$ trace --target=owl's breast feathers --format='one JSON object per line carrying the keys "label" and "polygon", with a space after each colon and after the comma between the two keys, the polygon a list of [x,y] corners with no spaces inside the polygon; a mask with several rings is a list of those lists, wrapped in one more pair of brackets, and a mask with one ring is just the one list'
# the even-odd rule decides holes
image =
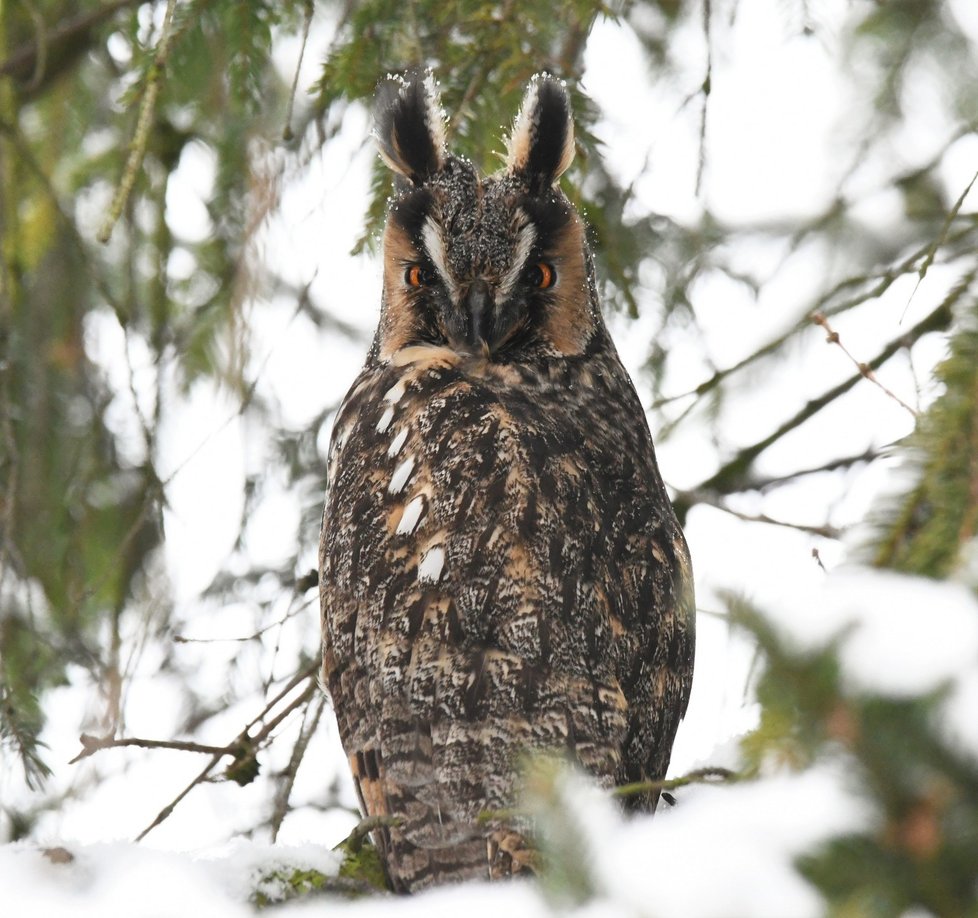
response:
{"label": "owl's breast feathers", "polygon": [[460,356],[447,348],[416,346],[397,351],[388,362],[369,362],[349,393],[336,420],[329,460],[329,484],[320,553],[325,675],[366,812],[400,816],[403,824],[383,836],[390,871],[404,889],[424,885],[447,857],[454,876],[485,876],[519,870],[526,860],[519,834],[495,823],[478,823],[479,813],[513,806],[522,755],[532,749],[567,752],[605,785],[662,777],[690,689],[693,631],[692,582],[686,547],[660,478],[641,404],[606,334],[579,358],[516,367]]}

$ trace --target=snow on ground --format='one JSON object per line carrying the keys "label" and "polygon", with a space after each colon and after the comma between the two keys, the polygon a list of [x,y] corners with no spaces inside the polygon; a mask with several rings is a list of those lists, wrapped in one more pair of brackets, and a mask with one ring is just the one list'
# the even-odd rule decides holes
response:
{"label": "snow on ground", "polygon": [[[680,789],[676,808],[662,807],[655,818],[623,819],[606,796],[576,776],[558,779],[557,797],[567,805],[554,825],[581,834],[580,870],[591,893],[585,904],[554,903],[536,883],[480,884],[437,890],[409,899],[382,896],[362,901],[330,899],[330,913],[358,916],[514,915],[541,918],[552,915],[701,918],[748,914],[754,918],[804,918],[824,913],[820,895],[794,869],[795,858],[837,835],[867,828],[875,816],[847,780],[843,762],[824,761],[801,773],[768,775],[758,780],[723,786],[691,786]],[[801,649],[813,651],[838,640],[844,683],[849,691],[903,698],[949,686],[941,716],[946,736],[978,757],[974,712],[978,702],[978,600],[963,586],[867,570],[850,570],[826,576],[824,586],[767,611],[777,628]],[[257,888],[273,901],[281,899],[281,888],[270,874],[285,869],[313,869],[332,877],[340,867],[338,857],[323,844],[288,847],[238,840],[218,848],[179,853],[123,842],[78,844],[61,842],[74,858],[59,864],[29,842],[0,846],[0,913],[6,918],[116,916],[239,918],[256,914],[252,899]],[[290,916],[322,914],[324,898],[313,896],[273,908],[272,913]]]}
{"label": "snow on ground", "polygon": [[788,600],[783,609],[769,611],[775,621],[799,649],[816,650],[841,638],[840,657],[845,684],[851,691],[876,694],[894,698],[908,698],[934,691],[945,683],[973,671],[978,657],[978,600],[963,584],[941,583],[890,572],[851,568],[835,571],[820,588]]}
{"label": "snow on ground", "polygon": [[[277,892],[273,884],[261,882],[262,877],[280,869],[311,869],[334,876],[339,867],[339,856],[318,846],[293,847],[261,845],[238,839],[228,845],[198,853],[167,852],[127,842],[115,842],[41,850],[32,844],[16,843],[0,847],[0,913],[7,918],[57,918],[70,915],[74,918],[191,918],[196,915],[211,918],[238,918],[255,913],[248,901],[257,888],[272,898]],[[63,863],[65,850],[74,858]]]}
{"label": "snow on ground", "polygon": [[[792,868],[792,859],[814,843],[862,824],[861,810],[831,770],[818,769],[802,775],[780,777],[755,784],[692,788],[682,795],[680,805],[652,819],[622,820],[606,799],[589,787],[577,790],[574,805],[577,824],[588,827],[590,883],[595,898],[576,909],[549,900],[535,883],[477,884],[432,891],[409,899],[384,897],[354,902],[331,898],[330,913],[358,916],[497,916],[502,913],[531,918],[573,913],[585,917],[655,915],[659,918],[748,914],[761,918],[788,918],[819,915],[822,907],[818,895]],[[4,918],[35,916],[182,918],[200,914],[215,918],[239,918],[255,913],[249,901],[261,877],[284,867],[312,868],[334,876],[339,864],[334,853],[313,847],[288,848],[239,841],[219,849],[193,853],[164,852],[124,842],[69,847],[74,861],[54,864],[33,845],[13,844],[0,848],[0,885]],[[323,914],[324,899],[315,896],[277,908],[271,913],[292,916]],[[276,898],[274,883],[261,885],[268,897]]]}
{"label": "snow on ground", "polygon": [[[655,818],[623,819],[608,798],[577,776],[558,779],[558,798],[566,804],[557,825],[581,831],[581,867],[591,897],[575,906],[552,901],[535,882],[479,884],[436,890],[408,899],[381,896],[365,900],[329,899],[330,913],[357,916],[496,916],[501,913],[532,918],[569,914],[585,918],[641,916],[696,918],[749,915],[753,918],[804,918],[824,913],[820,895],[794,869],[795,858],[837,835],[867,828],[875,816],[847,780],[843,762],[824,761],[801,773],[768,775],[756,781],[723,786],[691,786],[680,789],[676,808],[662,807]],[[853,569],[827,576],[824,586],[766,612],[781,632],[801,649],[814,651],[838,639],[844,683],[850,691],[906,698],[942,686],[951,687],[941,713],[946,735],[978,757],[974,712],[978,706],[978,603],[966,587],[875,571]],[[333,877],[340,859],[324,845],[276,846],[242,840],[196,852],[163,851],[127,842],[77,844],[61,842],[74,859],[60,864],[29,842],[0,846],[0,913],[6,918],[116,916],[239,918],[256,914],[252,899],[257,888],[273,901],[281,899],[281,887],[269,875],[281,870],[312,869]],[[323,913],[324,899],[315,895],[272,908],[272,915],[299,916]],[[730,749],[717,754],[730,765]]]}

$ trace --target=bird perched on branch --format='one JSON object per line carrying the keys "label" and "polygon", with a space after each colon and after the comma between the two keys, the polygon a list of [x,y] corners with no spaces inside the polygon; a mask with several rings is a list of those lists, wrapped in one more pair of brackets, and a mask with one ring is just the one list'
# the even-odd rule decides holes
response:
{"label": "bird perched on branch", "polygon": [[[406,892],[457,879],[503,877],[532,867],[532,850],[520,827],[490,816],[519,802],[521,757],[534,751],[564,754],[606,786],[663,778],[690,691],[694,642],[694,601],[689,553],[658,470],[645,414],[602,319],[584,224],[556,183],[575,155],[569,95],[561,82],[543,74],[530,83],[510,137],[505,168],[489,178],[446,149],[444,117],[431,75],[388,79],[378,90],[376,134],[381,156],[396,177],[383,240],[383,293],[379,326],[365,364],[337,414],[331,443],[320,555],[323,670],[364,813],[391,819],[374,833],[393,889]],[[632,805],[654,808],[658,794],[652,792]]]}

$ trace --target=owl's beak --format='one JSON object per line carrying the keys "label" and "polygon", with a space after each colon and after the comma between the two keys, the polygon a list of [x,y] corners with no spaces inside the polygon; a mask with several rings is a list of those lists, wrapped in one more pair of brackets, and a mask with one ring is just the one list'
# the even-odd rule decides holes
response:
{"label": "owl's beak", "polygon": [[468,318],[467,337],[467,345],[478,353],[487,350],[490,343],[494,321],[494,303],[490,288],[484,280],[478,278],[472,282],[465,296],[465,312]]}

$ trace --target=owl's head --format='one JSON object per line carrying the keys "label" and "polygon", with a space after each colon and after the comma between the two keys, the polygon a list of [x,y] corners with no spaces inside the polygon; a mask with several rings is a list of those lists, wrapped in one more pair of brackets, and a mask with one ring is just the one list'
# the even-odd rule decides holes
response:
{"label": "owl's head", "polygon": [[509,139],[506,164],[500,173],[481,177],[470,162],[447,151],[444,118],[434,79],[430,75],[406,80],[390,77],[378,90],[376,135],[382,158],[395,173],[396,195],[390,207],[383,239],[384,298],[376,345],[380,359],[388,360],[401,348],[430,344],[501,363],[520,362],[535,356],[555,358],[582,355],[601,326],[582,220],[556,183],[574,157],[574,140],[570,101],[562,82],[544,74],[531,80]]}

